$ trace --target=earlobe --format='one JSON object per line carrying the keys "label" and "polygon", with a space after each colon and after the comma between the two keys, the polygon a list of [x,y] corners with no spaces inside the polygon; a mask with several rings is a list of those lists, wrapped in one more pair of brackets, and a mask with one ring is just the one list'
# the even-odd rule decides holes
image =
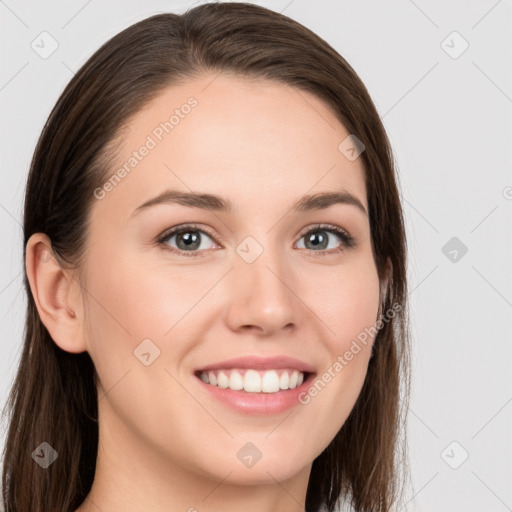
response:
{"label": "earlobe", "polygon": [[70,297],[81,297],[77,292],[79,285],[71,271],[61,267],[54,255],[49,237],[42,233],[36,233],[31,236],[26,245],[25,266],[32,294],[40,317],[55,343],[63,350],[73,353],[80,353],[87,349],[84,336],[83,323],[83,315],[80,314],[81,308],[78,302],[74,303],[70,302]]}

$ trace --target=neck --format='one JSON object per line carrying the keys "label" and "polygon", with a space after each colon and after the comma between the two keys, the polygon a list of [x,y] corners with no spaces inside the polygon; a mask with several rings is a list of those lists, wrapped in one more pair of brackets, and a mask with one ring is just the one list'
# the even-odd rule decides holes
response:
{"label": "neck", "polygon": [[311,469],[311,463],[286,479],[276,478],[269,469],[259,463],[251,468],[246,468],[235,458],[216,467],[205,462],[199,467],[189,460],[186,453],[179,453],[177,457],[173,457],[154,446],[131,430],[117,417],[109,414],[108,424],[100,420],[99,444],[94,482],[88,496],[76,512],[88,512],[109,511],[138,512],[143,509],[158,512],[246,512],[303,512],[305,508],[306,492]]}

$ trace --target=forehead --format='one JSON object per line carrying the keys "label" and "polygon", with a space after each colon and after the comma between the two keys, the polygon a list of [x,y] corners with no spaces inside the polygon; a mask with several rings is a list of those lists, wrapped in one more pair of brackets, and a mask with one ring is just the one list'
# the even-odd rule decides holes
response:
{"label": "forehead", "polygon": [[109,173],[110,179],[104,199],[94,206],[98,211],[115,210],[117,216],[127,218],[137,206],[168,188],[213,193],[227,197],[238,208],[261,207],[262,200],[269,209],[277,201],[283,206],[310,192],[346,190],[357,196],[367,209],[363,166],[360,158],[350,161],[339,149],[339,144],[350,135],[330,109],[315,95],[284,84],[258,79],[220,75],[205,75],[191,81],[170,87],[158,95],[130,120],[117,143],[117,154]]}

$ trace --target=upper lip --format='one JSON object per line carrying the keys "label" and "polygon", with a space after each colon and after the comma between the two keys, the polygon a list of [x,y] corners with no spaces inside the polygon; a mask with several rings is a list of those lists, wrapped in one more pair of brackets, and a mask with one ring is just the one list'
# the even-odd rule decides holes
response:
{"label": "upper lip", "polygon": [[271,357],[262,357],[253,355],[251,356],[244,356],[208,365],[197,369],[196,371],[203,371],[240,368],[241,369],[256,369],[260,370],[273,369],[282,369],[289,368],[296,369],[302,372],[310,373],[314,373],[315,371],[314,367],[304,362],[294,358],[283,355]]}

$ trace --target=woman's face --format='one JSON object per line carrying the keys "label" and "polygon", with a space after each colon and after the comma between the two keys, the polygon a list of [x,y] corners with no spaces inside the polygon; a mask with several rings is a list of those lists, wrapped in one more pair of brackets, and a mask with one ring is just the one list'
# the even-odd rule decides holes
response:
{"label": "woman's face", "polygon": [[[318,97],[282,84],[237,77],[207,75],[165,91],[135,116],[119,140],[117,158],[109,173],[116,176],[95,191],[84,271],[87,304],[86,345],[98,373],[101,445],[119,454],[126,449],[165,472],[174,466],[219,481],[228,475],[231,482],[273,483],[310,470],[310,465],[334,437],[352,410],[364,380],[371,351],[371,335],[365,344],[357,340],[378,318],[379,282],[372,251],[362,160],[338,147],[350,135]],[[270,392],[276,384],[287,387],[302,363],[307,379],[299,388]],[[304,201],[315,194],[342,194],[340,202]],[[213,366],[217,386],[202,381],[200,371]],[[167,192],[169,197],[145,207],[140,206]],[[253,391],[223,389],[228,382],[235,388],[245,386]],[[185,227],[181,233],[167,235],[173,227]],[[246,357],[254,359],[230,364],[225,361]],[[209,195],[191,200],[189,193]],[[352,238],[331,230],[337,227]],[[261,384],[267,391],[256,392]]]}

